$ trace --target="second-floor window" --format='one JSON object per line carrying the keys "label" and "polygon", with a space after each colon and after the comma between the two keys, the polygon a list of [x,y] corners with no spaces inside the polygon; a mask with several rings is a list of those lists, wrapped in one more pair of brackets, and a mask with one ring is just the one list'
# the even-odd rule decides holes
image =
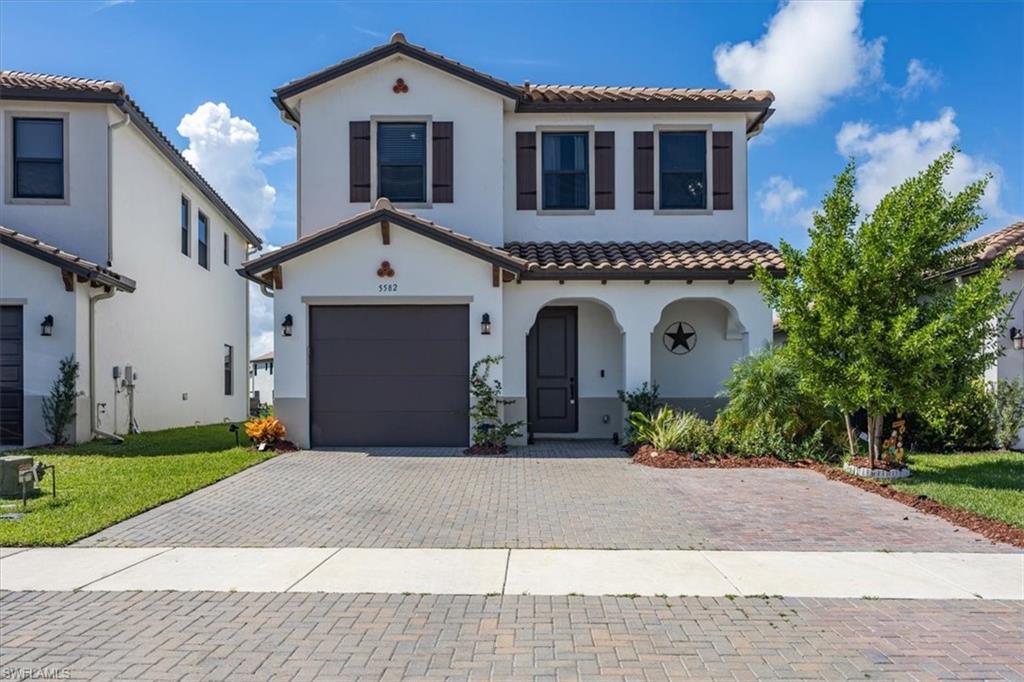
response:
{"label": "second-floor window", "polygon": [[42,118],[13,118],[13,197],[33,199],[64,199],[64,119]]}
{"label": "second-floor window", "polygon": [[705,131],[660,131],[659,136],[659,208],[670,210],[701,210],[709,208],[707,200],[707,135]]}
{"label": "second-floor window", "polygon": [[377,124],[377,195],[398,203],[425,203],[427,175],[426,168],[427,155],[426,150],[426,123],[389,122]]}
{"label": "second-floor window", "polygon": [[190,202],[185,196],[181,196],[180,221],[180,248],[182,255],[190,256]]}
{"label": "second-floor window", "polygon": [[584,210],[589,209],[590,184],[589,179],[589,149],[588,134],[584,132],[543,132],[542,137],[542,206],[544,210]]}
{"label": "second-floor window", "polygon": [[229,237],[226,231],[223,235],[223,265],[229,265]]}
{"label": "second-floor window", "polygon": [[209,268],[209,222],[207,216],[199,211],[197,225],[198,249],[198,262],[202,267]]}

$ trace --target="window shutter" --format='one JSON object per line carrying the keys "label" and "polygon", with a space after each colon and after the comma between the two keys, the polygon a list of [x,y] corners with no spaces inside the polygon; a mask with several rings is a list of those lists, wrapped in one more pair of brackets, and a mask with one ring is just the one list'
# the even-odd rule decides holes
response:
{"label": "window shutter", "polygon": [[609,210],[615,208],[614,131],[605,131],[603,132],[595,132],[595,157],[594,161],[595,183],[595,210]]}
{"label": "window shutter", "polygon": [[453,122],[434,122],[432,126],[433,149],[432,170],[432,202],[437,203],[453,203]]}
{"label": "window shutter", "polygon": [[634,210],[653,210],[654,206],[654,144],[653,131],[634,131]]}
{"label": "window shutter", "polygon": [[535,210],[537,205],[536,134],[532,132],[516,132],[516,174],[517,210]]}
{"label": "window shutter", "polygon": [[371,201],[370,188],[370,121],[350,121],[350,142],[349,146],[350,176],[350,203],[367,203]]}
{"label": "window shutter", "polygon": [[733,210],[733,166],[732,141],[733,133],[729,131],[712,132],[713,196],[713,210]]}

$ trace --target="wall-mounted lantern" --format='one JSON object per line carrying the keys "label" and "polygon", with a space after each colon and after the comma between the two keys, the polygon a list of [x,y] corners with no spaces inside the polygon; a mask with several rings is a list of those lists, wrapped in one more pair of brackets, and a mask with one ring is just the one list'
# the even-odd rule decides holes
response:
{"label": "wall-mounted lantern", "polygon": [[489,313],[484,313],[481,320],[481,335],[491,335],[491,321]]}
{"label": "wall-mounted lantern", "polygon": [[47,337],[52,336],[53,331],[54,319],[51,314],[47,314],[44,318],[41,324],[41,335]]}
{"label": "wall-mounted lantern", "polygon": [[1010,327],[1010,337],[1014,350],[1020,350],[1024,349],[1024,330],[1014,327]]}
{"label": "wall-mounted lantern", "polygon": [[282,326],[282,332],[283,336],[288,337],[292,336],[293,324],[293,319],[291,314],[286,314],[283,321]]}

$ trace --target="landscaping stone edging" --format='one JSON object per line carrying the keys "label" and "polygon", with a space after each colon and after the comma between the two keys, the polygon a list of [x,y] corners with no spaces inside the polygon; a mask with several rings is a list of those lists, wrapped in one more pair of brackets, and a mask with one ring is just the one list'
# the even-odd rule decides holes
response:
{"label": "landscaping stone edging", "polygon": [[901,469],[886,470],[884,469],[874,469],[866,467],[858,467],[849,463],[844,463],[843,467],[843,471],[852,475],[870,478],[881,479],[899,479],[909,477],[911,473],[910,469],[905,467]]}

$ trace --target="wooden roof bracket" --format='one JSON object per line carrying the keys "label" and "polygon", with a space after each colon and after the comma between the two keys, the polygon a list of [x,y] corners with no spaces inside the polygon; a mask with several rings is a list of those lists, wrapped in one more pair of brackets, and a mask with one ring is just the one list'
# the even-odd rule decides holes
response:
{"label": "wooden roof bracket", "polygon": [[73,273],[67,270],[61,270],[61,276],[63,281],[64,287],[67,292],[74,292],[74,286],[75,278]]}

